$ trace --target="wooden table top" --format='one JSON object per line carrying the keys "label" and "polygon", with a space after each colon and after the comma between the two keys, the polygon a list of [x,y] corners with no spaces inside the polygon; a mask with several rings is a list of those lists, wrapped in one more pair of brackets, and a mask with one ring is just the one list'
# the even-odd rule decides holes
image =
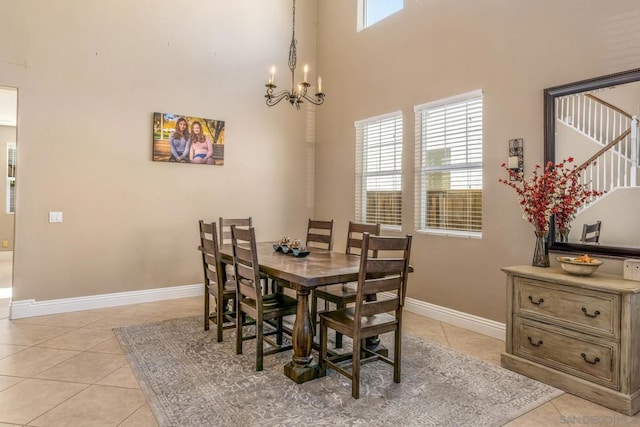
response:
{"label": "wooden table top", "polygon": [[[270,276],[290,282],[292,287],[311,288],[324,285],[357,281],[359,270],[360,256],[308,247],[310,254],[305,257],[298,257],[280,252],[276,252],[273,248],[273,243],[267,242],[257,243],[258,260],[260,271]],[[220,250],[224,262],[232,262],[232,244],[221,245]]]}

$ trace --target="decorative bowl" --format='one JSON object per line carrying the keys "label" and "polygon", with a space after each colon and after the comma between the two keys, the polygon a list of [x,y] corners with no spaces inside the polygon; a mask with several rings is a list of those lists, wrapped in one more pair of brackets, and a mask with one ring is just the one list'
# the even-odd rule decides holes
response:
{"label": "decorative bowl", "polygon": [[279,252],[287,253],[290,249],[288,245],[287,244],[283,244],[277,243],[279,244],[273,244],[274,251]]}
{"label": "decorative bowl", "polygon": [[298,248],[294,248],[290,250],[295,257],[304,257],[310,254],[310,252],[305,250],[301,250]]}
{"label": "decorative bowl", "polygon": [[588,263],[580,259],[583,257],[556,257],[556,259],[560,264],[563,270],[570,274],[581,276],[588,276],[594,273],[603,262],[594,258],[589,258]]}

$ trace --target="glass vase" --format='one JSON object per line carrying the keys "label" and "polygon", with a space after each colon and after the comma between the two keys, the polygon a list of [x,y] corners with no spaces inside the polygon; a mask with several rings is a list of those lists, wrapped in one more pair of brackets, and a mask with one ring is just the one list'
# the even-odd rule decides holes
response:
{"label": "glass vase", "polygon": [[535,246],[533,256],[532,265],[538,267],[549,267],[550,265],[547,245],[546,244],[546,240],[548,235],[548,231],[543,231],[535,230],[536,239]]}
{"label": "glass vase", "polygon": [[569,236],[570,230],[566,228],[560,228],[562,229],[558,229],[558,242],[563,243],[567,243],[569,240]]}

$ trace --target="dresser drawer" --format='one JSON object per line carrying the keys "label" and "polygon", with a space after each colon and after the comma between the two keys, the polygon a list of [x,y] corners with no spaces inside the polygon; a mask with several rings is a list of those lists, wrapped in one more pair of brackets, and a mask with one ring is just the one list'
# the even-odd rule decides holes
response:
{"label": "dresser drawer", "polygon": [[592,334],[619,339],[620,335],[620,294],[594,291],[525,278],[517,277],[515,281],[514,306],[513,310],[515,314],[546,322],[561,324],[566,327]]}
{"label": "dresser drawer", "polygon": [[515,317],[514,322],[514,354],[527,359],[555,369],[616,390],[619,390],[619,346],[617,342],[597,338],[529,320]]}

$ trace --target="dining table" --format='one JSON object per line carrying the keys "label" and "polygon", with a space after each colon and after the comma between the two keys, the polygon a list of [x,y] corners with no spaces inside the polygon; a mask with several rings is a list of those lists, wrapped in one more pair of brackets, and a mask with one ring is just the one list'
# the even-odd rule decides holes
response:
{"label": "dining table", "polygon": [[[257,242],[257,255],[260,271],[273,279],[277,280],[277,284],[295,290],[297,299],[297,306],[295,319],[292,331],[292,339],[293,353],[292,360],[284,366],[284,374],[297,383],[303,383],[319,377],[319,368],[312,355],[312,348],[315,328],[310,317],[309,302],[309,296],[314,287],[357,281],[359,273],[360,257],[355,255],[308,247],[309,255],[302,257],[297,257],[290,253],[285,253],[275,250],[273,243],[263,242]],[[231,244],[220,245],[221,261],[227,264],[233,264],[233,250]],[[379,340],[374,340],[367,344],[369,348],[379,346]]]}

